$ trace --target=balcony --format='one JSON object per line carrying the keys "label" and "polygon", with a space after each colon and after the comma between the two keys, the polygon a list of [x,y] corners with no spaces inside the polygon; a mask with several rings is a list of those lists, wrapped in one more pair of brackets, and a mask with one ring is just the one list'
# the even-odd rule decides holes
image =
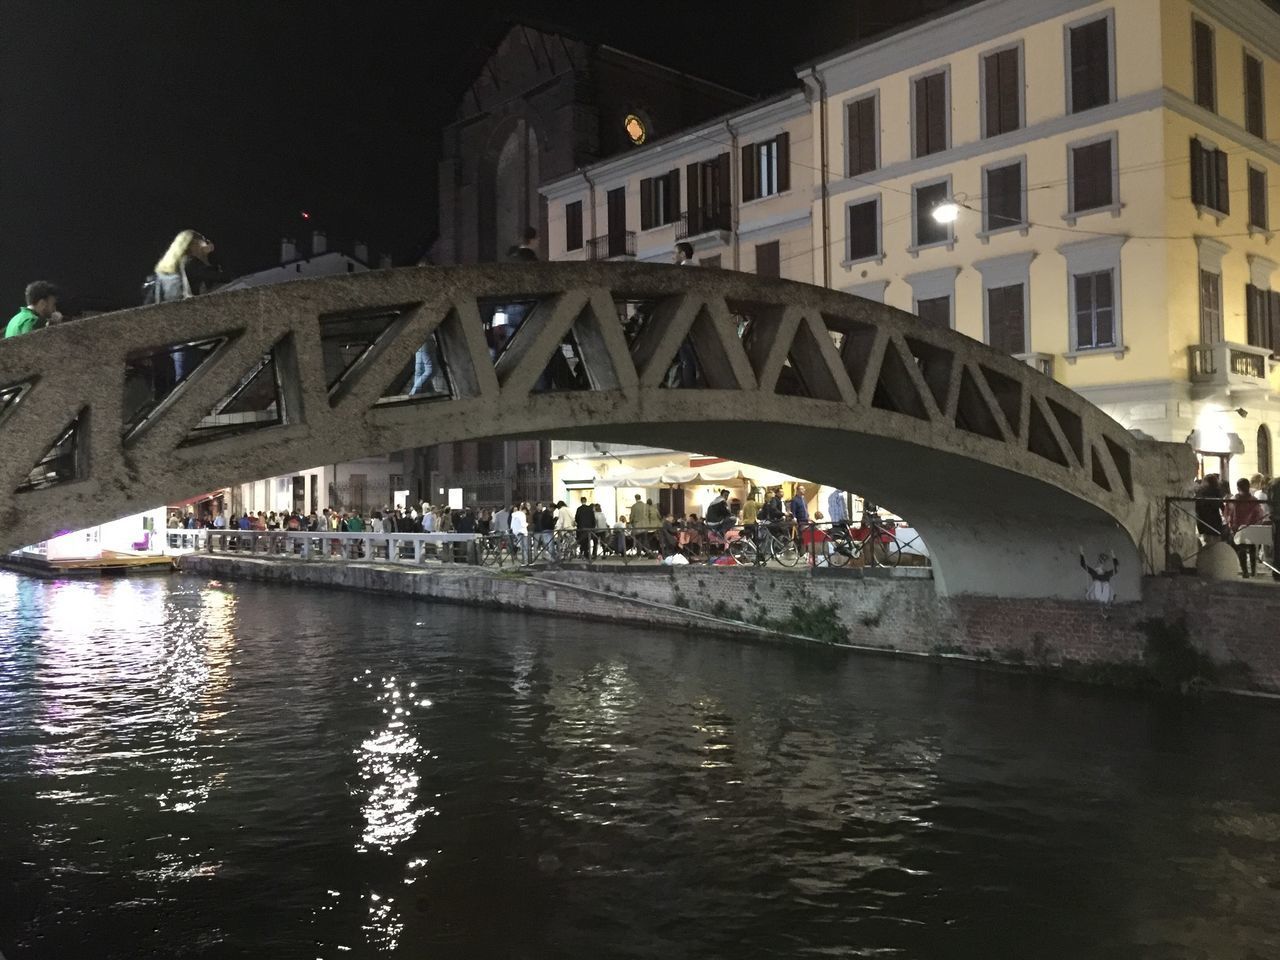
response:
{"label": "balcony", "polygon": [[675,224],[675,241],[687,241],[697,245],[699,241],[705,240],[707,246],[728,244],[732,227],[731,211],[729,205],[725,204],[714,208],[689,210]]}
{"label": "balcony", "polygon": [[1054,374],[1054,358],[1052,354],[1036,352],[1030,352],[1013,355],[1015,359],[1024,363],[1041,373],[1051,378]]}
{"label": "balcony", "polygon": [[636,235],[634,231],[624,231],[611,233],[590,239],[587,244],[587,259],[591,261],[634,259],[636,254]]}
{"label": "balcony", "polygon": [[1228,342],[1192,345],[1188,348],[1190,379],[1201,397],[1214,393],[1240,394],[1269,391],[1270,372],[1277,362],[1272,359],[1272,351],[1268,348]]}

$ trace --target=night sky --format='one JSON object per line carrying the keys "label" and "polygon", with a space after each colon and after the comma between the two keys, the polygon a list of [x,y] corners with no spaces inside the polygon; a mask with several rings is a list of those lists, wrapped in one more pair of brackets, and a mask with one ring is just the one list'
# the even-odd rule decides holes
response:
{"label": "night sky", "polygon": [[144,277],[177,230],[191,226],[209,235],[232,276],[275,263],[282,233],[304,238],[313,224],[328,231],[331,249],[358,238],[404,263],[420,257],[434,237],[436,164],[440,129],[452,119],[461,95],[511,20],[522,20],[598,40],[753,94],[772,93],[795,79],[790,67],[853,40],[857,33],[914,12],[929,0],[809,0],[803,17],[779,23],[785,4],[719,0],[683,3],[456,0],[369,0],[290,2],[283,0],[0,0],[0,309],[15,311],[29,279],[52,279],[84,306],[133,305]]}

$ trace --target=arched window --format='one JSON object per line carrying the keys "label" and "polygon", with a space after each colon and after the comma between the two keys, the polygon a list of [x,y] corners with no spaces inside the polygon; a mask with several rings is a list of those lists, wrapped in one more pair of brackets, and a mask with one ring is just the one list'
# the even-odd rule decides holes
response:
{"label": "arched window", "polygon": [[1271,438],[1268,427],[1260,424],[1257,434],[1257,454],[1258,472],[1265,477],[1273,477],[1271,446]]}

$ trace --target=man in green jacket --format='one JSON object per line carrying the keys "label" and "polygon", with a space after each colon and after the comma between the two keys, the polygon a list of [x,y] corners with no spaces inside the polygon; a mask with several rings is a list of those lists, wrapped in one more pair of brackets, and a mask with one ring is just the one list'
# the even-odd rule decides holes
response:
{"label": "man in green jacket", "polygon": [[56,313],[58,292],[52,284],[45,281],[35,281],[27,286],[25,293],[25,301],[27,305],[8,321],[4,336],[7,338],[29,333],[47,326]]}

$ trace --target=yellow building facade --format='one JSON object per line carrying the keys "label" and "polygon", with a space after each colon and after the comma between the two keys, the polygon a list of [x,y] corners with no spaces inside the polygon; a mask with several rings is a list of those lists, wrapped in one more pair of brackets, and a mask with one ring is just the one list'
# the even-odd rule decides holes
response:
{"label": "yellow building facade", "polygon": [[[1126,426],[1165,441],[1193,440],[1212,470],[1225,466],[1218,454],[1232,454],[1231,477],[1275,470],[1270,441],[1280,427],[1279,378],[1270,355],[1280,347],[1280,317],[1275,317],[1280,245],[1272,242],[1280,164],[1280,16],[1259,0],[988,0],[799,69],[811,92],[822,176],[815,194],[814,245],[827,251],[818,281],[916,313],[1021,356],[1092,400]],[[956,221],[939,225],[931,214],[939,199],[956,203]]]}
{"label": "yellow building facade", "polygon": [[[1280,455],[1273,453],[1280,416],[1280,246],[1274,230],[1280,207],[1280,15],[1260,0],[986,0],[797,67],[803,89],[545,185],[552,259],[625,258],[669,262],[675,243],[688,239],[700,263],[811,282],[890,304],[1019,356],[1099,405],[1128,429],[1197,447],[1205,471],[1224,470],[1233,478],[1280,470]],[[759,152],[785,136],[784,152]]]}

